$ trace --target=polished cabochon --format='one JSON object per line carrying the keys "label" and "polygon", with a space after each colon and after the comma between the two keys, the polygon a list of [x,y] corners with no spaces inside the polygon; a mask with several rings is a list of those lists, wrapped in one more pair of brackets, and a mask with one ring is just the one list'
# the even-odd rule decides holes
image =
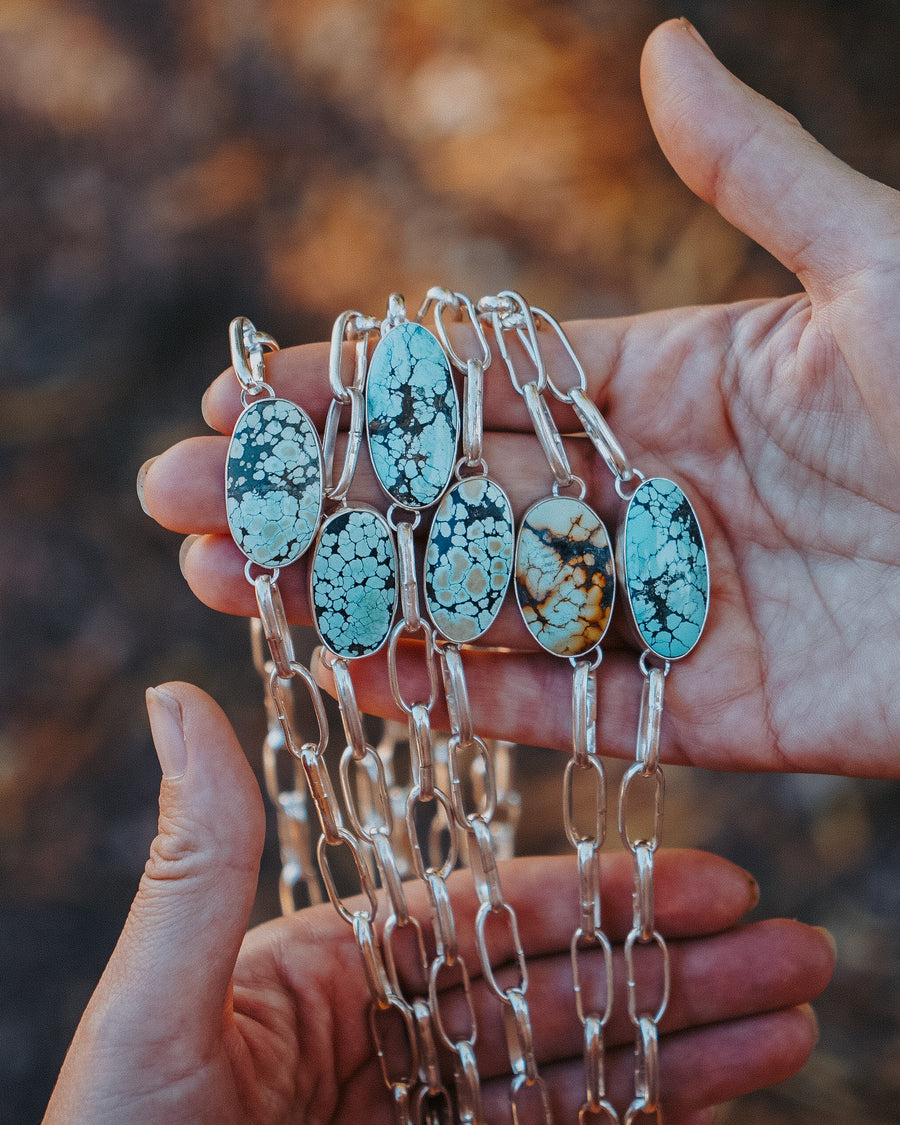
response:
{"label": "polished cabochon", "polygon": [[229,528],[238,547],[251,561],[263,567],[277,568],[294,562],[307,550],[315,537],[323,501],[322,457],[317,434],[309,416],[295,404],[282,398],[265,398],[249,404],[237,420],[228,449],[225,474],[226,509]]}
{"label": "polished cabochon", "polygon": [[545,649],[558,656],[569,657],[584,655],[600,643],[608,627],[615,595],[615,571],[611,541],[602,520],[587,504],[578,499],[560,496],[547,498],[532,506],[521,521],[515,554],[515,587],[517,599],[525,624],[537,642]]}
{"label": "polished cabochon", "polygon": [[412,509],[426,508],[434,504],[447,488],[455,464],[459,426],[459,405],[450,365],[436,337],[420,324],[404,322],[386,332],[371,355],[366,386],[367,432],[371,461],[378,480],[391,498],[400,505]]}
{"label": "polished cabochon", "polygon": [[642,482],[631,496],[618,537],[618,571],[635,626],[643,644],[656,655],[667,660],[681,659],[694,648],[703,630],[709,608],[709,569],[707,552],[698,520],[688,498],[679,486],[667,478],[655,477]]}
{"label": "polished cabochon", "polygon": [[500,486],[485,477],[470,477],[457,482],[444,496],[434,516],[425,552],[424,589],[428,613],[437,628],[449,641],[466,644],[480,637],[494,621],[502,605],[512,572],[514,545],[514,531],[511,504]]}
{"label": "polished cabochon", "polygon": [[350,507],[341,509],[324,521],[315,548],[310,573],[310,598],[315,625],[325,646],[336,655],[348,659],[374,654],[383,646],[390,632],[397,601],[397,562],[392,532],[384,517],[373,509],[362,507]]}

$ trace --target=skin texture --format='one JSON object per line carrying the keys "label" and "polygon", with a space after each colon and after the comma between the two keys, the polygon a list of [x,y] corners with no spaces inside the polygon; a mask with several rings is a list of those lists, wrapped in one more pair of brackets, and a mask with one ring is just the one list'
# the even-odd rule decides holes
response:
{"label": "skin texture", "polygon": [[[721,66],[691,29],[676,21],[659,27],[646,46],[641,74],[648,111],[668,159],[691,187],[794,271],[805,289],[796,296],[571,324],[566,329],[588,373],[589,390],[633,462],[645,473],[673,476],[694,502],[710,554],[711,606],[704,637],[667,685],[662,758],[720,769],[819,771],[881,777],[897,775],[900,701],[891,681],[900,650],[900,401],[895,391],[900,339],[897,317],[900,194],[854,172],[819,146],[789,115],[743,85]],[[255,613],[252,590],[243,578],[243,558],[227,538],[221,482],[226,437],[183,442],[144,467],[144,507],[162,525],[194,535],[181,555],[185,576],[201,600],[226,613]],[[570,671],[565,662],[539,652],[509,603],[483,641],[513,651],[472,654],[470,683],[475,721],[482,732],[562,748],[570,738]],[[485,377],[485,459],[519,515],[552,484],[521,400],[497,357]],[[639,694],[638,651],[622,631],[620,612],[605,643],[598,742],[608,754],[630,756]],[[307,345],[271,355],[267,374],[276,391],[296,400],[321,424],[329,399],[326,345]],[[584,438],[570,440],[573,466],[608,526],[615,528],[623,509],[606,467]],[[363,710],[394,713],[382,654],[355,667],[356,693]],[[208,390],[203,411],[213,428],[229,434],[240,410],[237,380],[228,371]],[[291,619],[309,621],[303,559],[280,580]],[[384,496],[361,462],[355,493],[384,507]],[[562,385],[570,375],[550,333],[547,364]],[[413,643],[403,681],[416,686],[422,663]],[[547,396],[560,427],[575,429],[571,410]],[[327,668],[313,666],[325,687],[330,686]],[[460,330],[457,351],[468,343]]]}
{"label": "skin texture", "polygon": [[[210,1125],[372,1121],[374,1125],[390,1125],[394,1115],[368,1031],[364,967],[349,927],[328,904],[245,931],[253,898],[264,831],[263,803],[251,771],[224,714],[202,691],[187,684],[169,684],[148,693],[152,728],[163,768],[159,831],[124,932],[75,1036],[45,1118],[45,1125],[206,1123]],[[661,1029],[660,1064],[667,1123],[682,1125],[708,1120],[701,1109],[790,1075],[804,1063],[816,1039],[816,1022],[807,1004],[829,981],[835,953],[826,932],[785,920],[739,925],[759,893],[748,874],[722,859],[697,852],[660,853],[656,869],[656,921],[672,948],[672,995]],[[578,879],[572,858],[517,860],[500,868],[504,895],[516,911],[530,972],[528,989],[538,1060],[559,1120],[573,1119],[582,1095],[581,1031],[574,1012],[569,945],[577,921]],[[508,1121],[508,1066],[498,1002],[483,984],[474,943],[476,900],[469,873],[461,870],[450,879],[461,953],[470,971],[479,1030],[477,1044],[486,1113],[491,1121]],[[621,944],[631,924],[632,861],[624,852],[601,857],[605,928],[615,945],[615,1012],[607,1028],[608,1090],[617,1104],[628,1103],[633,1082],[633,1036],[626,1012]],[[441,1012],[451,1028],[462,998],[450,988],[441,995]],[[414,916],[428,917],[421,887],[410,886],[407,900]],[[402,982],[410,988],[411,977],[400,956]]]}
{"label": "skin texture", "polygon": [[[675,21],[659,28],[646,45],[642,73],[647,108],[665,153],[689,186],[796,272],[804,291],[794,297],[569,325],[570,337],[588,372],[590,393],[643,473],[672,475],[690,493],[705,533],[714,578],[706,636],[667,684],[663,757],[715,768],[815,770],[896,777],[900,706],[891,680],[900,647],[900,505],[897,395],[898,195],[841,165],[786,115],[726,73],[689,27]],[[45,1122],[117,1122],[389,1122],[391,1110],[363,1018],[364,976],[351,934],[329,906],[267,924],[245,936],[264,829],[261,797],[226,719],[208,697],[187,685],[169,685],[149,695],[153,731],[165,775],[160,796],[160,831],[126,929],[72,1044]],[[826,934],[788,921],[739,925],[756,894],[746,874],[711,856],[662,854],[657,861],[656,922],[672,948],[673,992],[661,1029],[661,1078],[667,1125],[700,1125],[715,1103],[793,1074],[807,1058],[817,1034],[808,1003],[829,980],[834,954]],[[146,511],[162,524],[190,536],[181,554],[184,573],[200,599],[223,612],[255,612],[241,557],[227,537],[221,480],[228,437],[240,410],[237,383],[228,371],[208,391],[204,416],[221,435],[183,442],[144,467],[139,488]],[[581,1032],[572,1016],[568,955],[577,882],[570,860],[514,863],[502,871],[504,892],[517,911],[528,962],[537,1054],[557,1111],[571,1119],[581,1098]],[[571,743],[570,670],[565,662],[536,651],[514,610],[504,610],[486,639],[509,650],[471,653],[468,674],[475,724],[482,733],[563,748]],[[550,489],[524,406],[496,362],[486,376],[486,461],[520,513]],[[637,651],[614,625],[600,677],[598,743],[604,752],[631,755],[639,694]],[[267,374],[276,391],[301,403],[321,427],[328,404],[326,345],[308,345],[272,355]],[[507,1062],[496,1011],[476,978],[474,989],[482,1027],[478,1045],[488,1115],[506,1121]],[[611,939],[621,944],[632,914],[628,856],[603,856],[604,917]],[[615,1015],[608,1030],[610,1092],[627,1104],[632,1077],[631,1029],[623,1020],[620,953]],[[586,441],[571,441],[573,466],[610,527],[622,510],[609,475]],[[383,655],[354,665],[355,692],[364,711],[392,713]],[[304,561],[285,571],[280,582],[292,620],[309,621]],[[452,880],[460,935],[470,935],[474,899],[465,875]],[[422,655],[412,643],[402,650],[404,680],[414,692]],[[361,470],[357,494],[384,505],[375,482]],[[555,399],[550,405],[560,425],[572,429],[571,417]]]}

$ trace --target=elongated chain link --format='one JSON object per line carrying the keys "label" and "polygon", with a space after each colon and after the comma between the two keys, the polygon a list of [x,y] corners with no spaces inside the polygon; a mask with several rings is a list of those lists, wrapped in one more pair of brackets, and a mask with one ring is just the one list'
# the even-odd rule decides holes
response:
{"label": "elongated chain link", "polygon": [[[274,661],[267,659],[262,624],[259,618],[250,620],[252,658],[263,683],[267,728],[262,750],[264,778],[267,795],[276,811],[281,867],[279,878],[279,900],[282,913],[288,915],[305,906],[322,903],[323,895],[315,864],[309,819],[308,792],[303,772],[298,760],[291,755],[289,783],[282,784],[285,738],[268,689],[268,683],[274,667]],[[291,681],[285,681],[283,688],[292,714],[294,706]]]}
{"label": "elongated chain link", "polygon": [[[661,841],[665,784],[663,771],[659,763],[659,742],[667,664],[664,668],[652,667],[643,659],[644,680],[635,761],[622,778],[619,797],[618,824],[623,845],[632,853],[634,874],[633,919],[624,947],[628,1014],[635,1033],[635,1096],[626,1114],[625,1125],[631,1125],[647,1115],[662,1121],[659,1103],[658,1028],[668,1005],[670,989],[670,958],[667,943],[656,927],[654,901],[654,858]],[[643,817],[636,807],[640,789],[645,791]]]}
{"label": "elongated chain link", "polygon": [[[422,514],[412,491],[397,495],[378,477],[393,499],[383,536],[395,539],[399,619],[386,618],[383,634],[392,694],[407,724],[386,723],[378,745],[370,745],[351,681],[351,658],[328,653],[344,730],[339,799],[325,755],[330,737],[322,698],[310,671],[297,660],[278,586],[278,565],[289,565],[298,555],[258,557],[232,533],[249,558],[244,572],[256,592],[259,617],[250,624],[254,662],[265,684],[267,728],[263,760],[266,789],[277,810],[281,863],[279,894],[284,914],[327,896],[354,936],[368,985],[369,1027],[399,1125],[482,1125],[484,1114],[476,1055],[477,1025],[469,970],[461,954],[447,880],[460,860],[461,831],[478,901],[474,935],[485,983],[501,1005],[511,1068],[510,1099],[513,1121],[551,1120],[549,1091],[538,1070],[528,995],[528,971],[515,912],[502,893],[497,861],[511,856],[521,804],[513,784],[511,744],[486,742],[474,731],[460,645],[470,635],[440,641],[421,612],[414,535]],[[472,303],[464,294],[432,288],[411,326],[401,296],[392,293],[384,320],[348,310],[335,321],[328,377],[332,395],[320,448],[307,418],[322,486],[312,530],[319,526],[323,498],[338,507],[325,523],[333,527],[368,510],[347,502],[367,426],[365,397],[371,336],[428,341],[419,324],[432,306],[440,349],[465,380],[461,423],[462,455],[455,465],[456,489],[503,492],[487,478],[483,439],[484,376],[492,356],[482,324],[489,324],[514,388],[522,397],[553,479],[551,505],[569,504],[603,525],[583,501],[587,485],[573,472],[546,393],[571,407],[628,506],[626,529],[633,510],[663,509],[670,494],[679,494],[695,523],[673,532],[682,548],[706,552],[690,504],[672,481],[646,478],[631,462],[588,392],[586,373],[558,321],[510,289]],[[633,622],[647,647],[640,661],[643,687],[635,760],[622,779],[618,802],[618,832],[633,861],[633,919],[624,947],[627,1011],[634,1033],[634,1094],[621,1125],[662,1119],[659,1095],[659,1026],[668,1006],[671,970],[668,945],[656,926],[654,864],[662,833],[665,779],[658,759],[664,688],[671,661],[689,653],[704,624],[705,607],[688,606],[678,635],[667,641],[668,624],[642,620],[628,576],[623,581]],[[612,949],[602,927],[600,853],[606,834],[606,775],[596,746],[597,672],[604,621],[597,640],[573,651],[573,750],[564,775],[563,817],[566,835],[576,855],[579,884],[579,922],[569,943],[576,1012],[583,1031],[584,1089],[579,1125],[620,1125],[620,1118],[606,1095],[604,1032],[613,1010]],[[266,383],[265,354],[279,345],[242,317],[229,328],[233,360],[246,417],[291,410]],[[429,959],[423,926],[409,911],[402,881],[412,874],[420,880],[427,895],[436,953]],[[362,890],[361,906],[342,896],[331,868],[336,847],[349,851]],[[476,341],[472,354],[458,354],[444,321],[466,320]],[[430,721],[442,680],[450,717],[450,738],[437,737]],[[319,733],[305,741],[296,728],[301,682]],[[571,373],[549,367],[542,343],[550,334],[561,346]],[[417,641],[424,662],[411,674],[399,659],[404,641]],[[404,740],[409,743],[410,782],[398,779],[394,751]],[[440,1057],[444,1047],[453,1060],[452,1096],[443,1077]],[[376,928],[380,885],[388,914],[380,935]],[[348,432],[342,464],[335,465],[340,427]],[[321,830],[313,859],[311,805]],[[424,478],[410,456],[402,471]],[[439,616],[426,588],[429,612],[437,626]],[[501,984],[496,965],[514,978]]]}
{"label": "elongated chain link", "polygon": [[[267,787],[278,799],[279,831],[282,849],[281,906],[285,913],[295,908],[294,886],[305,880],[311,902],[321,898],[310,883],[308,822],[298,777],[285,800],[278,784],[275,753],[286,747],[300,767],[321,828],[317,849],[318,868],[328,895],[339,915],[350,925],[361,956],[370,995],[370,1023],[386,1086],[390,1091],[398,1125],[412,1125],[410,1092],[418,1070],[418,1050],[411,1010],[405,1000],[392,988],[374,926],[378,903],[366,852],[366,837],[346,830],[325,757],[329,734],[327,718],[321,694],[309,670],[297,661],[275,571],[252,577],[249,563],[246,572],[254,587],[260,616],[252,634],[256,666],[266,677],[266,702],[270,725],[265,758]],[[232,327],[233,361],[243,387],[242,395],[266,391],[261,359],[254,364],[255,330],[248,322],[238,321]],[[340,896],[331,870],[330,849],[342,846],[350,850],[366,905],[353,911]],[[315,741],[302,741],[297,734],[294,692],[298,680],[304,684],[319,732]],[[399,1024],[407,1043],[406,1058],[398,1063],[393,1045],[390,1060],[384,1045],[390,1023]],[[249,370],[255,378],[249,386],[241,374]],[[266,661],[262,643],[264,637],[271,658]],[[394,1046],[399,1039],[395,1030],[388,1038]],[[270,347],[278,346],[268,337],[261,338]],[[275,733],[276,720],[280,738]]]}
{"label": "elongated chain link", "polygon": [[[606,1097],[604,1029],[612,1013],[613,992],[612,949],[602,929],[599,853],[606,837],[606,774],[596,747],[596,670],[603,655],[597,647],[607,623],[597,626],[596,641],[584,649],[582,658],[570,657],[573,668],[573,752],[564,775],[563,819],[567,838],[574,849],[578,862],[580,919],[571,939],[570,951],[576,1012],[583,1029],[584,1078],[585,1097],[579,1113],[580,1122],[604,1121],[619,1125],[618,1113]],[[554,480],[552,492],[558,503],[562,489],[575,485],[582,501],[587,491],[584,482],[574,475],[561,436],[545,399],[546,387],[559,397],[540,343],[540,310],[531,309],[520,295],[508,292],[478,304],[490,318],[515,388],[522,396]],[[503,342],[503,333],[516,332],[534,371],[533,379],[519,381],[512,355]],[[593,812],[584,825],[576,823],[577,790],[590,786],[589,806]],[[590,990],[584,969],[590,953],[590,963],[602,965],[603,987]],[[584,383],[587,379],[560,327],[553,322]],[[608,572],[600,579],[602,592],[615,581],[610,551]],[[550,556],[558,548],[549,538],[547,551]],[[541,571],[545,561],[533,560],[533,569]],[[574,588],[578,581],[573,574],[571,581]],[[550,650],[562,655],[559,647]]]}
{"label": "elongated chain link", "polygon": [[[530,1010],[527,1002],[528,974],[515,911],[503,896],[491,826],[497,806],[497,787],[493,760],[485,742],[474,733],[461,653],[458,645],[446,644],[440,650],[451,729],[448,749],[453,809],[459,827],[466,832],[467,853],[479,902],[476,918],[476,941],[485,981],[502,1005],[513,1076],[510,1095],[514,1119],[518,1119],[520,1102],[527,1095],[538,1098],[545,1122],[552,1122],[546,1085],[539,1073],[534,1049]],[[500,986],[494,971],[489,939],[489,929],[506,928],[508,939],[501,947],[504,953],[511,947],[518,970],[518,982],[508,987]],[[478,777],[481,784],[471,786],[477,803],[471,808],[466,807],[462,764],[467,756],[472,761],[468,771],[472,780]]]}
{"label": "elongated chain link", "polygon": [[[571,940],[570,952],[577,1015],[584,1031],[585,1099],[578,1115],[582,1124],[605,1121],[613,1125],[619,1125],[618,1113],[606,1097],[604,1030],[612,1014],[613,996],[612,947],[602,927],[600,866],[599,854],[606,837],[607,790],[605,769],[596,749],[596,669],[593,661],[574,661],[573,692],[573,753],[565,769],[563,815],[566,836],[577,855],[580,896],[580,920]],[[586,995],[582,957],[589,954],[602,959],[604,984],[595,986],[593,995]],[[579,782],[589,785],[592,798],[587,804],[593,813],[581,828],[576,821],[577,787]]]}

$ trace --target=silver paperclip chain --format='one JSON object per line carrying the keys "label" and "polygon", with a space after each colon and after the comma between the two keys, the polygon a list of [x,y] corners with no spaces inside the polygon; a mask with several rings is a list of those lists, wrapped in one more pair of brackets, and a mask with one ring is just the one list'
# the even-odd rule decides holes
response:
{"label": "silver paperclip chain", "polygon": [[[605,841],[607,797],[605,769],[596,749],[596,670],[594,661],[574,661],[573,694],[573,753],[565,770],[563,814],[566,835],[577,855],[580,895],[580,922],[573,935],[570,948],[576,1010],[584,1032],[585,1100],[579,1112],[579,1122],[607,1121],[607,1125],[619,1125],[619,1115],[606,1097],[604,1030],[612,1014],[613,994],[612,946],[602,928],[600,866],[600,851]],[[597,998],[586,998],[583,985],[582,956],[592,951],[602,957],[604,986]],[[581,828],[575,823],[576,789],[579,780],[591,788],[593,814]]]}
{"label": "silver paperclip chain", "polygon": [[[665,785],[663,772],[659,762],[659,739],[665,681],[669,668],[652,667],[642,658],[644,678],[635,762],[624,775],[620,788],[618,822],[622,843],[632,853],[634,868],[633,922],[625,943],[625,956],[628,1014],[635,1033],[635,1096],[626,1114],[625,1125],[639,1121],[642,1115],[655,1116],[660,1123],[658,1063],[658,1027],[668,1005],[670,986],[670,959],[667,943],[656,927],[654,904],[654,858],[661,841]],[[647,997],[648,988],[640,992],[636,950],[638,946],[655,948],[661,967],[661,982],[655,995]],[[635,795],[640,788],[650,789],[645,799],[650,809],[649,830],[641,831],[635,828]],[[649,971],[642,957],[642,974],[652,981],[660,978]]]}

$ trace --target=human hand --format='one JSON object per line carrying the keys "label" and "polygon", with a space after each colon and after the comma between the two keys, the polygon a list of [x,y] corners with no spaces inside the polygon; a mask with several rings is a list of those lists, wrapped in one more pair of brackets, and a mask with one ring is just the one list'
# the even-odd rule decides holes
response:
{"label": "human hand", "polygon": [[[572,324],[566,328],[587,370],[592,394],[631,458],[645,473],[673,476],[694,501],[709,550],[713,590],[705,636],[667,685],[662,758],[721,769],[820,771],[887,777],[899,773],[900,700],[893,688],[893,670],[900,652],[900,403],[896,385],[900,332],[897,326],[900,195],[854,172],[817,145],[788,115],[740,83],[722,67],[687,25],[674,20],[656,30],[645,49],[642,77],[647,108],[663,149],[684,182],[796,273],[806,292],[792,297]],[[221,479],[226,439],[206,437],[178,445],[151,463],[143,480],[143,500],[150,515],[174,530],[195,534],[182,558],[186,577],[202,601],[227,613],[256,613],[252,590],[243,577],[244,559],[228,539]],[[467,658],[473,712],[479,732],[550,746],[571,744],[571,673],[566,662],[536,651],[515,610],[507,607],[484,640],[513,651],[471,653]],[[507,490],[518,514],[550,487],[525,408],[497,358],[485,379],[485,455],[492,474]],[[638,697],[637,651],[614,626],[604,644],[597,743],[605,753],[631,755]],[[301,403],[321,426],[329,396],[325,346],[305,346],[269,356],[268,377],[278,392]],[[571,442],[574,467],[588,483],[588,497],[613,528],[622,508],[605,467],[584,442]],[[381,714],[393,712],[383,659],[356,661],[353,680],[362,709]],[[206,395],[205,418],[226,435],[240,410],[236,379],[226,372]],[[280,584],[292,620],[309,621],[305,562],[284,571]],[[409,645],[404,683],[423,675],[414,645]],[[554,401],[551,405],[561,428],[575,429],[573,415]],[[316,674],[328,686],[329,671],[320,664]],[[369,479],[367,499],[380,500]]]}
{"label": "human hand", "polygon": [[[162,1125],[200,1123],[392,1122],[394,1113],[369,1034],[366,976],[351,929],[328,904],[245,931],[255,890],[265,823],[261,799],[251,770],[223,713],[205,694],[187,684],[170,684],[148,694],[152,728],[163,769],[159,832],[123,934],[75,1035],[43,1125]],[[672,995],[661,1029],[661,1092],[670,1125],[692,1125],[709,1120],[702,1108],[786,1077],[803,1065],[817,1036],[808,1002],[827,982],[833,966],[833,951],[825,932],[784,920],[737,925],[758,894],[748,874],[722,859],[696,852],[662,853],[656,865],[656,920],[672,951]],[[575,1011],[568,945],[577,921],[577,874],[569,858],[528,859],[503,867],[505,895],[516,911],[530,972],[529,991],[538,1057],[560,1121],[576,1116],[583,1092],[582,1034]],[[508,1062],[499,1004],[480,979],[474,943],[475,896],[467,871],[450,878],[462,955],[471,969],[478,1024],[477,1050],[488,1120],[508,1119]],[[602,855],[605,926],[617,949],[615,1013],[607,1029],[608,1088],[615,1103],[627,1102],[633,1078],[633,1036],[624,1001],[621,944],[632,922],[630,856]],[[427,917],[425,896],[412,886],[407,897],[413,915]],[[453,1019],[453,995],[444,995],[445,1016]]]}

